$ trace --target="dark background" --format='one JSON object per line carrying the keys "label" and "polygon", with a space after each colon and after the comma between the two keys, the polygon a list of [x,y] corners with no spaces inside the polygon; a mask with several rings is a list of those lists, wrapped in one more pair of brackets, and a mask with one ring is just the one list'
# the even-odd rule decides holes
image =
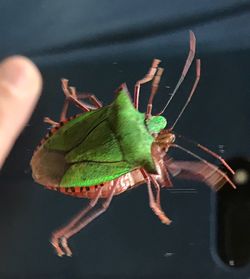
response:
{"label": "dark background", "polygon": [[[162,225],[149,208],[147,192],[145,185],[115,198],[107,212],[69,241],[74,253],[72,258],[58,258],[49,243],[51,232],[66,222],[88,202],[43,189],[32,180],[29,162],[35,147],[49,126],[41,122],[45,115],[57,120],[63,103],[63,95],[60,88],[60,78],[65,77],[81,91],[92,91],[106,105],[114,99],[114,90],[125,80],[132,93],[134,83],[145,74],[153,58],[160,58],[165,71],[154,106],[155,114],[163,107],[177,81],[188,52],[189,42],[189,29],[193,30],[197,39],[197,56],[202,62],[201,81],[189,107],[176,127],[177,132],[206,145],[227,158],[240,155],[249,156],[250,82],[250,1],[217,1],[186,1],[182,0],[170,1],[159,0],[151,1],[92,1],[36,1],[0,1],[0,59],[12,54],[25,54],[39,66],[44,78],[44,88],[42,96],[32,118],[18,140],[1,173],[0,218],[0,278],[47,278],[230,278],[250,278],[250,266],[239,269],[231,268],[222,262],[216,250],[216,224],[215,197],[205,185],[188,181],[175,181],[176,190],[162,191],[162,204],[165,211],[174,221],[170,227]],[[193,66],[188,76],[165,116],[172,124],[186,98],[195,76],[195,70]],[[150,86],[144,86],[142,90],[140,110],[145,111]],[[181,159],[186,158],[182,153],[171,151],[171,155]]]}

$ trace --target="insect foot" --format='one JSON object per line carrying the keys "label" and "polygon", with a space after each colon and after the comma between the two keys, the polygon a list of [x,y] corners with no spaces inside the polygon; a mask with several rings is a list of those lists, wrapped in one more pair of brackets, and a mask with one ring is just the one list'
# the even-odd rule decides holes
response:
{"label": "insect foot", "polygon": [[168,225],[170,225],[172,223],[172,219],[171,221],[165,214],[160,217],[162,223]]}
{"label": "insect foot", "polygon": [[59,240],[61,240],[61,244],[65,251],[66,255],[67,256],[71,257],[72,256],[72,252],[68,245],[67,238],[65,237],[63,237]]}
{"label": "insect foot", "polygon": [[155,214],[157,215],[163,224],[170,225],[172,221],[168,218],[162,210],[154,203],[152,204],[150,204],[150,206]]}
{"label": "insect foot", "polygon": [[[68,244],[67,239],[68,238],[64,237],[59,238],[55,236],[57,235],[53,235],[51,241],[51,243],[54,247],[58,256],[61,257],[64,255],[71,257],[72,256],[72,252],[69,247]],[[61,244],[61,248],[60,246]]]}

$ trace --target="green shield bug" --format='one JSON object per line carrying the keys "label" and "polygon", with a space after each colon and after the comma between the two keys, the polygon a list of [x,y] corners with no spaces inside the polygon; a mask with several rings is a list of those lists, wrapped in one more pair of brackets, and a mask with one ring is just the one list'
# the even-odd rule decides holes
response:
{"label": "green shield bug", "polygon": [[[62,80],[62,88],[66,97],[59,123],[48,118],[44,121],[52,125],[50,130],[35,151],[31,160],[31,166],[34,180],[49,189],[58,191],[68,195],[90,199],[89,204],[64,227],[56,231],[52,235],[51,242],[59,256],[72,254],[67,242],[69,238],[78,232],[107,209],[113,197],[146,182],[148,190],[150,207],[163,223],[170,224],[171,221],[162,210],[160,202],[160,187],[172,187],[170,176],[179,178],[200,179],[217,191],[226,181],[235,187],[227,175],[214,165],[187,149],[175,143],[177,135],[172,131],[195,92],[200,76],[200,60],[196,59],[196,78],[187,100],[176,120],[170,127],[166,130],[167,121],[162,115],[184,79],[194,59],[196,42],[194,34],[190,30],[190,49],[180,78],[168,102],[162,111],[158,115],[152,116],[152,104],[164,69],[158,67],[160,60],[154,59],[151,67],[145,77],[136,82],[134,90],[134,101],[132,102],[125,84],[118,89],[114,100],[110,105],[103,107],[101,103],[93,94],[77,94],[75,88],[69,87],[67,80]],[[144,83],[152,81],[151,92],[148,103],[146,113],[138,112],[140,87]],[[166,155],[169,148],[178,148],[199,160],[197,161],[176,161]],[[218,155],[200,144],[196,144],[197,147],[215,157],[232,173],[235,173],[226,162]],[[73,117],[67,118],[67,110],[70,102],[80,108],[83,112]],[[105,199],[99,208],[95,208],[101,198]],[[89,104],[81,100],[88,99]],[[153,192],[152,186],[154,186],[156,193]]]}

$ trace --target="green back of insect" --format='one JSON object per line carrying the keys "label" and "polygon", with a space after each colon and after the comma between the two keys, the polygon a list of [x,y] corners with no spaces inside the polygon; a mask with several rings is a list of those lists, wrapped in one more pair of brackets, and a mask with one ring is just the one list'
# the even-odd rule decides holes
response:
{"label": "green back of insect", "polygon": [[[39,155],[39,171],[45,178],[47,184],[51,184],[49,180],[53,176],[53,185],[66,187],[79,186],[87,186],[96,185],[116,178],[137,168],[142,167],[153,174],[156,170],[151,155],[151,146],[154,139],[151,134],[158,132],[166,125],[166,120],[160,116],[145,120],[145,114],[138,111],[134,108],[127,91],[123,88],[117,94],[115,99],[111,105],[101,108],[97,110],[85,113],[66,123],[52,136],[46,141]],[[60,162],[55,162],[58,155],[60,158]],[[44,169],[44,164],[48,166]],[[45,176],[44,172],[47,172]]]}

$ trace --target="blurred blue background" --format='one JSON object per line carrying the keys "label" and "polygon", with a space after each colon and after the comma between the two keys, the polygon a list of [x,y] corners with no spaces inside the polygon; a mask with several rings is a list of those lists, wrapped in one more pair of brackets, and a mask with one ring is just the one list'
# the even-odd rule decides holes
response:
{"label": "blurred blue background", "polygon": [[[250,61],[250,1],[213,1],[178,0],[174,1],[155,0],[113,1],[78,1],[1,1],[0,34],[1,38],[0,51],[1,59],[13,54],[23,54],[32,59],[41,69],[44,80],[43,94],[31,120],[19,138],[1,173],[0,218],[0,278],[47,278],[199,278],[250,278],[250,267],[235,269],[226,267],[218,257],[214,241],[216,232],[213,225],[216,219],[213,195],[205,185],[188,181],[174,181],[177,189],[193,189],[189,191],[162,191],[162,204],[165,211],[174,221],[170,227],[162,225],[149,208],[147,192],[145,185],[115,198],[107,212],[70,240],[74,254],[72,258],[58,258],[49,243],[51,232],[65,223],[86,204],[87,200],[82,200],[46,190],[32,180],[29,162],[34,149],[49,127],[42,122],[44,115],[58,120],[64,98],[60,86],[60,78],[66,78],[81,91],[93,92],[106,105],[114,99],[114,91],[125,80],[131,93],[135,82],[145,74],[153,58],[160,58],[165,71],[153,108],[154,113],[159,112],[167,100],[179,77],[188,52],[189,44],[189,29],[194,31],[197,41],[197,56],[202,60],[201,81],[190,105],[176,127],[177,132],[206,145],[217,152],[223,151],[224,158],[241,155],[249,157],[250,81],[249,69]],[[165,115],[170,123],[174,121],[188,94],[195,76],[194,66]],[[142,87],[140,110],[145,111],[149,93],[149,84]],[[170,155],[179,158],[189,158],[180,153],[170,151]]]}

